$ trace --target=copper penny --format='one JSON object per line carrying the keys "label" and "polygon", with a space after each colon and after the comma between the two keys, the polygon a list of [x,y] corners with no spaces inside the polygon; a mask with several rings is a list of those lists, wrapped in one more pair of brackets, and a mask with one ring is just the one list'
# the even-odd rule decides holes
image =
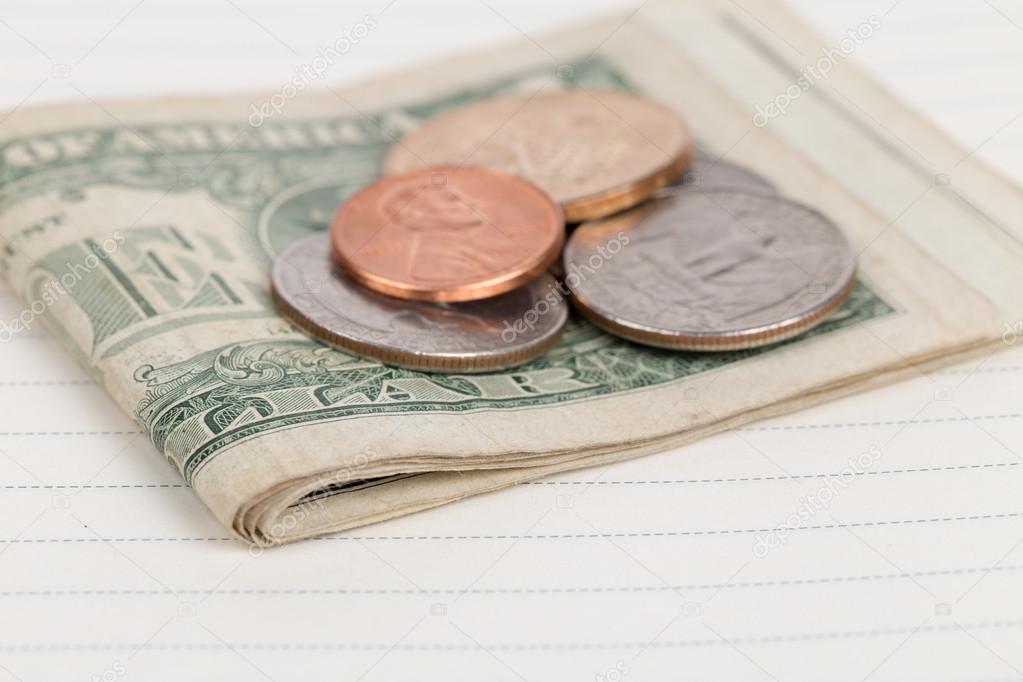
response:
{"label": "copper penny", "polygon": [[491,168],[438,166],[383,178],[359,191],[341,205],[331,221],[331,239],[338,262],[352,279],[375,291],[404,299],[446,302],[477,300],[507,292],[539,276],[557,259],[564,242],[564,217],[559,207],[542,190],[521,179]]}
{"label": "copper penny", "polygon": [[423,124],[390,149],[382,167],[385,175],[436,164],[473,164],[497,168],[532,181],[561,204],[569,223],[596,218],[636,205],[678,177],[687,168],[693,147],[692,137],[684,121],[674,111],[651,100],[622,91],[577,89],[538,95],[520,95],[495,98],[453,110]]}

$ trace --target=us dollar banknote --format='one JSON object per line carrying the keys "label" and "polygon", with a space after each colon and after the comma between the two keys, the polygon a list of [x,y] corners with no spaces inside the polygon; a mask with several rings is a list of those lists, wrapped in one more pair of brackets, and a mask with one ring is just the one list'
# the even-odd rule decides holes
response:
{"label": "us dollar banknote", "polygon": [[[674,447],[736,425],[898,379],[951,358],[996,347],[1003,327],[1020,319],[1020,241],[1008,217],[1023,211],[1021,193],[864,77],[775,2],[735,3],[707,1],[653,3],[639,12],[543,37],[540,51],[532,41],[321,94],[87,103],[10,113],[0,125],[0,227],[3,274],[33,318],[41,318],[134,420],[223,524],[248,542],[270,545],[370,523],[563,470],[598,465]],[[679,110],[693,126],[706,169],[719,159],[742,169],[743,178],[813,205],[844,228],[859,252],[859,279],[849,299],[823,325],[795,340],[766,349],[706,354],[664,351],[632,345],[574,319],[557,346],[529,365],[483,375],[426,374],[388,366],[315,343],[277,315],[269,296],[268,275],[272,259],[294,240],[325,229],[336,204],[378,175],[380,159],[395,139],[436,114],[482,98],[562,88],[624,89],[642,92]],[[826,82],[804,84],[806,64],[835,59]],[[18,320],[10,320],[3,333],[17,333]]]}

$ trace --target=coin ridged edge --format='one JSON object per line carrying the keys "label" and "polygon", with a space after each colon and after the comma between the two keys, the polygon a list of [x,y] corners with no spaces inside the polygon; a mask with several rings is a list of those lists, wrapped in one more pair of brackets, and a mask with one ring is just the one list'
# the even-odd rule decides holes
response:
{"label": "coin ridged edge", "polygon": [[615,213],[637,206],[650,197],[657,191],[666,187],[686,171],[692,161],[692,145],[691,140],[689,145],[668,165],[637,181],[563,204],[562,207],[567,223],[576,223],[608,217]]}
{"label": "coin ridged edge", "polygon": [[639,344],[670,350],[701,351],[728,351],[752,349],[780,342],[796,337],[818,325],[831,313],[847,299],[856,283],[857,266],[853,263],[847,282],[831,297],[823,301],[806,315],[787,323],[783,321],[769,325],[720,334],[667,334],[621,324],[604,317],[589,307],[573,292],[570,297],[577,310],[588,320],[599,328],[611,334]]}
{"label": "coin ridged edge", "polygon": [[309,336],[330,346],[390,365],[426,372],[442,372],[454,374],[476,374],[503,370],[523,364],[540,356],[560,339],[569,316],[568,305],[562,308],[562,319],[555,329],[532,345],[503,353],[486,353],[474,357],[439,353],[430,355],[385,348],[351,338],[312,323],[279,292],[275,283],[271,281],[271,295],[282,316]]}

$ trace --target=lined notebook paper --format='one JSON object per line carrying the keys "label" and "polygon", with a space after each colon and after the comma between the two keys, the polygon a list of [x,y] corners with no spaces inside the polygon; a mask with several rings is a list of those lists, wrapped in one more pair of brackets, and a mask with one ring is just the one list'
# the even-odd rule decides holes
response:
{"label": "lined notebook paper", "polygon": [[[547,479],[353,532],[259,553],[230,538],[134,426],[41,329],[33,328],[0,346],[0,654],[0,680],[319,679],[661,680],[665,679],[997,681],[1023,679],[1023,338],[1008,333],[1004,351],[894,386],[727,433],[677,451]],[[986,159],[1023,183],[1023,7],[1008,0],[984,2],[814,2],[797,4],[827,34],[839,35],[872,13],[885,16],[883,30],[854,58]],[[278,62],[289,54],[259,26],[278,27],[292,42],[305,26],[284,9],[258,3],[236,7],[257,21],[230,49],[258,43],[254,61]],[[28,16],[45,22],[44,10],[24,7],[0,26],[14,44],[12,61],[37,62],[19,34],[48,55],[75,36],[34,41]],[[119,40],[142,43],[161,15],[128,5],[96,24],[97,38],[123,14]],[[149,92],[155,87],[142,68],[132,83],[84,74],[98,94]],[[1,94],[6,107],[19,105],[32,86],[22,71]],[[368,47],[359,68],[376,69],[389,46]],[[0,319],[9,320],[22,309],[11,293],[1,293]],[[496,34],[515,32],[484,6]],[[398,32],[380,36],[400,47]]]}

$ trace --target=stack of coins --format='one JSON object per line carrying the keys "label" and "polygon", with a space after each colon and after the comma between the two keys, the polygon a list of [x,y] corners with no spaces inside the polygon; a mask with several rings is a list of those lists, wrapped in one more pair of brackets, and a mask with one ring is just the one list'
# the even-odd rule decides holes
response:
{"label": "stack of coins", "polygon": [[[387,177],[362,189],[344,202],[333,217],[329,236],[316,233],[298,242],[278,258],[273,267],[273,292],[281,312],[311,335],[332,344],[395,365],[429,371],[480,372],[514,366],[537,356],[556,341],[569,316],[565,301],[544,302],[555,281],[546,271],[559,258],[566,237],[562,209],[537,187],[514,176],[491,168],[438,166]],[[545,313],[512,339],[504,331],[542,304]]]}
{"label": "stack of coins", "polygon": [[457,109],[425,123],[392,147],[383,164],[383,177],[343,201],[332,219],[329,233],[308,236],[283,253],[272,266],[272,291],[282,313],[309,334],[325,342],[386,363],[420,370],[456,373],[483,372],[515,366],[539,356],[557,340],[569,316],[565,291],[580,314],[605,331],[636,343],[668,349],[710,351],[756,347],[790,338],[818,324],[846,298],[855,281],[855,253],[840,229],[817,211],[781,196],[769,181],[742,166],[696,154],[688,127],[674,111],[647,99],[619,91],[572,90],[544,95],[500,97]]}

